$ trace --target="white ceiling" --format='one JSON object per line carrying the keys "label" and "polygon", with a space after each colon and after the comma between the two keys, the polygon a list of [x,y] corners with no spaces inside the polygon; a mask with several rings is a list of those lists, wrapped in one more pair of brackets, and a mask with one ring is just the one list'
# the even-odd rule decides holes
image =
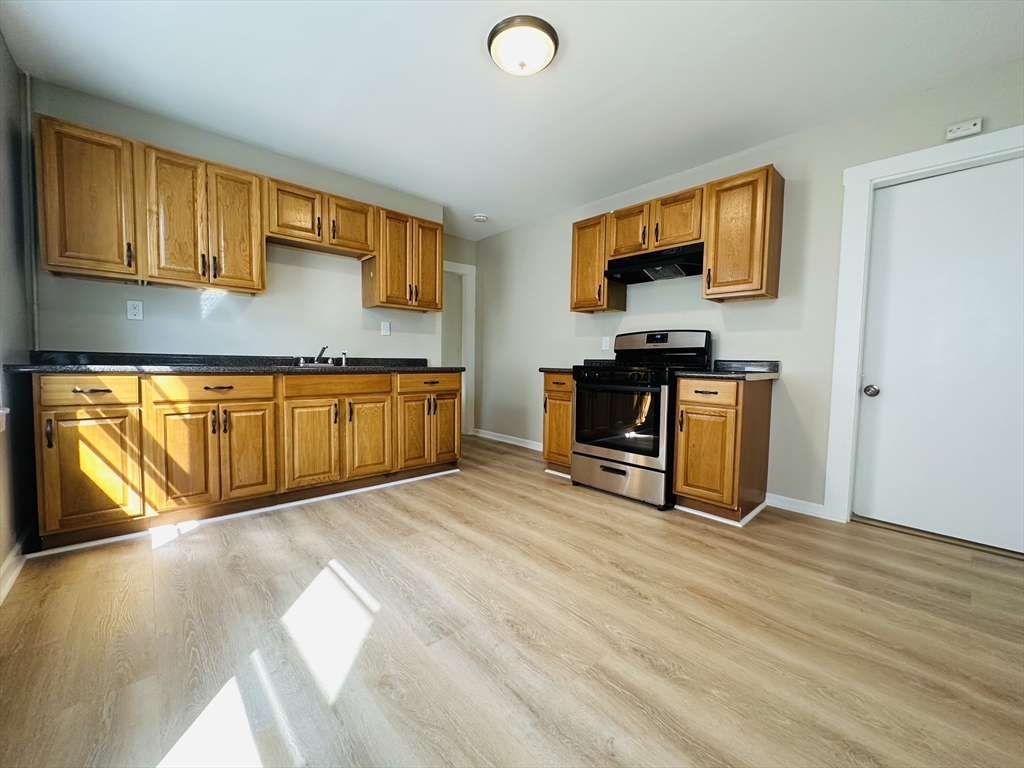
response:
{"label": "white ceiling", "polygon": [[[491,2],[224,2],[0,0],[0,24],[17,64],[33,75],[443,203],[447,232],[475,240],[876,104],[967,70],[991,66],[1024,56],[1023,2],[549,2],[498,0]],[[533,13],[554,24],[561,48],[550,68],[530,78],[510,77],[492,64],[486,51],[486,35],[495,22],[516,13]],[[470,220],[478,211],[492,217],[484,226]]]}

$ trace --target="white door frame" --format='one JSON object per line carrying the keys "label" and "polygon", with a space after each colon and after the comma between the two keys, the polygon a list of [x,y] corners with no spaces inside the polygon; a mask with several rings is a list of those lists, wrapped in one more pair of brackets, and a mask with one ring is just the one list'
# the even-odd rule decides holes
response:
{"label": "white door frame", "polygon": [[825,516],[847,522],[851,513],[857,427],[859,412],[867,279],[869,265],[874,191],[881,188],[1024,156],[1024,125],[846,169],[844,173],[844,201],[839,274],[824,506]]}
{"label": "white door frame", "polygon": [[462,379],[462,434],[473,435],[475,424],[475,323],[476,267],[455,262],[444,261],[442,270],[463,276],[462,285],[462,365],[466,369]]}

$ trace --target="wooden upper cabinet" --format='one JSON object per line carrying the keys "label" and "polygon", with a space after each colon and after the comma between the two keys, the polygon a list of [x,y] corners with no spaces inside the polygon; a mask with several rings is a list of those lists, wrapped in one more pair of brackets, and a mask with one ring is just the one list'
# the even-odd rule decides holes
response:
{"label": "wooden upper cabinet", "polygon": [[442,226],[436,223],[419,219],[413,219],[413,302],[418,309],[442,310],[443,278],[443,241]]}
{"label": "wooden upper cabinet", "polygon": [[285,490],[340,481],[342,473],[340,454],[340,412],[341,402],[336,398],[285,400],[284,411]]}
{"label": "wooden upper cabinet", "polygon": [[149,276],[163,281],[185,283],[208,283],[207,207],[206,164],[196,159],[152,147],[145,147],[145,171]]}
{"label": "wooden upper cabinet", "polygon": [[255,292],[264,290],[265,264],[264,239],[261,223],[261,178],[250,173],[220,166],[207,165],[210,253],[209,276],[211,284],[226,288],[243,289]]}
{"label": "wooden upper cabinet", "polygon": [[147,464],[147,499],[154,510],[161,511],[197,505],[212,504],[220,499],[219,441],[217,431],[220,418],[217,404],[191,403],[152,405],[152,421],[147,425],[144,451]]}
{"label": "wooden upper cabinet", "polygon": [[570,310],[582,312],[606,311],[611,310],[623,311],[626,307],[625,285],[608,281],[604,275],[607,262],[606,235],[607,215],[601,215],[573,223],[572,244]]}
{"label": "wooden upper cabinet", "polygon": [[317,191],[268,178],[267,185],[267,199],[268,211],[267,234],[281,238],[316,243],[324,243],[323,215],[325,194]]}
{"label": "wooden upper cabinet", "polygon": [[778,296],[779,268],[781,249],[784,180],[772,165],[707,184],[708,210],[705,250],[703,297],[714,300],[774,298]]}
{"label": "wooden upper cabinet", "polygon": [[359,253],[371,254],[375,252],[377,223],[376,208],[372,205],[330,195],[328,202],[330,230],[327,234],[327,242],[331,246]]}
{"label": "wooden upper cabinet", "polygon": [[700,240],[702,235],[703,186],[658,199],[652,202],[653,237],[652,248],[657,250]]}
{"label": "wooden upper cabinet", "polygon": [[393,306],[406,306],[412,304],[413,297],[412,262],[413,218],[405,215],[382,209],[380,214],[381,222],[381,236],[379,260],[380,281],[379,294],[381,303]]}
{"label": "wooden upper cabinet", "polygon": [[40,412],[37,436],[41,465],[39,516],[41,534],[121,522],[143,514],[140,440],[141,432],[138,408],[102,408],[98,409],[45,410]]}
{"label": "wooden upper cabinet", "polygon": [[390,473],[393,468],[391,408],[392,399],[390,394],[372,394],[347,397],[344,404],[347,420],[345,438],[345,475],[346,479]]}
{"label": "wooden upper cabinet", "polygon": [[652,240],[651,224],[651,203],[644,203],[615,211],[610,214],[608,220],[608,258],[615,258],[643,252],[650,249]]}
{"label": "wooden upper cabinet", "polygon": [[734,501],[736,438],[736,408],[714,408],[682,404],[677,407],[676,427],[678,431],[674,485],[675,493],[708,501],[725,506],[731,506]]}
{"label": "wooden upper cabinet", "polygon": [[38,117],[36,151],[41,267],[52,272],[102,276],[135,276],[138,272],[134,213],[132,144],[126,139],[44,117]]}
{"label": "wooden upper cabinet", "polygon": [[220,405],[220,464],[221,498],[227,500],[274,494],[277,490],[276,423],[276,405],[272,402],[253,403],[226,403]]}

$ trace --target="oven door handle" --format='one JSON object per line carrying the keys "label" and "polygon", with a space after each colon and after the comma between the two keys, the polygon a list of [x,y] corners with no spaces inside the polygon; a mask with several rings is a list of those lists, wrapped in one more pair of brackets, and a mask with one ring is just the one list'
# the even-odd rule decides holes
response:
{"label": "oven door handle", "polygon": [[599,392],[604,391],[631,392],[639,392],[657,394],[661,392],[661,386],[653,386],[649,387],[622,385],[601,384],[596,384],[576,382],[576,390],[586,390]]}

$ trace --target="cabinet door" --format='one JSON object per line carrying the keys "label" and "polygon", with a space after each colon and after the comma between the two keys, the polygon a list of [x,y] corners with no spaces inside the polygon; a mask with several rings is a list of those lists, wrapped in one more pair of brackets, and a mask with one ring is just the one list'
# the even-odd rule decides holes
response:
{"label": "cabinet door", "polygon": [[261,223],[260,177],[249,173],[210,164],[207,168],[209,207],[210,261],[210,283],[223,287],[260,291],[264,286],[264,241]]}
{"label": "cabinet door", "polygon": [[276,435],[275,404],[271,402],[253,403],[227,403],[221,405],[220,462],[221,497],[225,500],[269,495],[277,491],[276,469]]}
{"label": "cabinet door", "polygon": [[385,304],[403,306],[412,304],[413,294],[413,282],[411,269],[412,255],[412,217],[382,209],[380,213],[381,221],[381,236],[378,272],[379,296],[380,301]]}
{"label": "cabinet door", "polygon": [[122,138],[40,117],[38,125],[37,164],[40,212],[40,251],[43,269],[102,275],[137,275],[137,265],[133,250],[137,250],[133,213],[132,152],[131,142]]}
{"label": "cabinet door", "polygon": [[153,406],[153,423],[147,426],[147,496],[153,508],[161,511],[196,505],[210,504],[220,500],[219,478],[220,474],[218,429],[220,420],[216,404],[196,403],[175,403]]}
{"label": "cabinet door", "polygon": [[414,277],[414,303],[416,307],[431,310],[442,310],[443,253],[442,225],[420,219],[414,219],[413,269]]}
{"label": "cabinet door", "polygon": [[309,400],[286,400],[284,404],[285,475],[286,490],[303,487],[337,482],[341,481],[340,440],[340,401],[336,398]]}
{"label": "cabinet door", "polygon": [[652,214],[653,222],[653,248],[660,249],[699,240],[701,236],[701,231],[703,200],[703,187],[674,194],[654,201]]}
{"label": "cabinet door", "polygon": [[609,257],[614,258],[642,252],[649,249],[651,240],[649,228],[650,220],[650,202],[611,212],[609,216],[608,232],[609,244]]}
{"label": "cabinet door", "polygon": [[121,522],[143,514],[140,450],[140,421],[138,408],[108,408],[92,410],[45,411],[40,414],[39,432],[41,463],[40,529],[42,533]]}
{"label": "cabinet door", "polygon": [[397,400],[397,439],[398,443],[397,470],[405,469],[430,464],[432,443],[430,430],[432,410],[432,396],[424,393],[398,395]]}
{"label": "cabinet door", "polygon": [[677,435],[675,477],[675,490],[677,494],[693,497],[731,507],[734,503],[734,480],[736,425],[736,410],[729,408],[713,408],[685,405],[678,407],[676,422]]}
{"label": "cabinet door", "polygon": [[324,242],[322,221],[324,196],[320,192],[274,180],[268,179],[268,233],[290,239],[319,243]]}
{"label": "cabinet door", "polygon": [[330,196],[329,201],[329,211],[330,231],[328,237],[329,245],[362,253],[373,253],[375,249],[377,221],[375,207],[367,204],[338,197]]}
{"label": "cabinet door", "polygon": [[606,215],[602,215],[573,224],[570,310],[590,310],[602,307],[607,288],[604,272],[607,260],[605,246]]}
{"label": "cabinet door", "polygon": [[740,292],[757,292],[763,289],[765,258],[765,217],[767,198],[768,168],[763,168],[708,184],[708,230],[706,235],[703,295],[709,297]]}
{"label": "cabinet door", "polygon": [[345,399],[346,412],[345,475],[347,479],[390,473],[393,467],[392,449],[391,394],[357,395]]}
{"label": "cabinet door", "polygon": [[150,278],[174,282],[209,283],[208,268],[206,178],[206,165],[199,160],[150,147],[145,149],[146,167],[146,185],[149,274]]}
{"label": "cabinet door", "polygon": [[546,393],[544,397],[543,444],[543,457],[548,462],[568,467],[571,463],[572,441],[571,427],[572,423],[572,399],[570,393]]}
{"label": "cabinet door", "polygon": [[457,392],[441,392],[433,395],[432,422],[432,460],[436,463],[456,461],[461,457],[461,394]]}

